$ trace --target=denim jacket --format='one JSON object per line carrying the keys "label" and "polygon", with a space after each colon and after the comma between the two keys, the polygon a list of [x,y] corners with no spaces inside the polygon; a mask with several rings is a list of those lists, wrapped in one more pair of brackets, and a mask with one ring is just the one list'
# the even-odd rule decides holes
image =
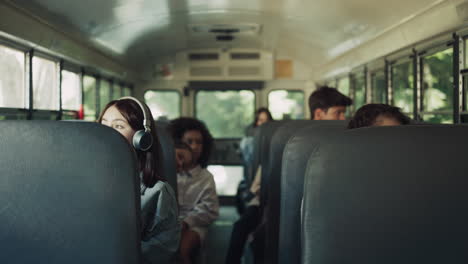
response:
{"label": "denim jacket", "polygon": [[180,238],[180,224],[178,218],[178,206],[174,191],[168,183],[160,181],[151,188],[147,188],[141,183],[141,209],[142,231],[142,240],[141,242],[143,263],[159,263],[157,264],[171,263],[178,249]]}

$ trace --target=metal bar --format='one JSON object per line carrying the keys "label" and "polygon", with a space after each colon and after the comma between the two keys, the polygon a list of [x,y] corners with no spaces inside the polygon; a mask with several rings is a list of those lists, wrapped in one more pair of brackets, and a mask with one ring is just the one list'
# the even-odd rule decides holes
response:
{"label": "metal bar", "polygon": [[27,54],[28,65],[27,70],[28,81],[29,99],[29,105],[27,119],[31,120],[33,116],[33,109],[34,105],[33,100],[34,100],[33,89],[33,63],[34,49],[31,49]]}
{"label": "metal bar", "polygon": [[414,120],[419,120],[421,119],[419,115],[419,114],[421,107],[421,80],[420,76],[421,72],[420,65],[420,58],[416,50],[414,48],[413,50],[413,57],[412,55],[413,63],[413,116]]}
{"label": "metal bar", "polygon": [[461,112],[463,112],[463,77],[459,71],[464,68],[464,51],[463,38],[456,34],[453,34],[454,41],[453,50],[453,87],[454,91],[453,104],[453,120],[455,125],[461,123]]}
{"label": "metal bar", "polygon": [[371,86],[372,88],[371,81],[372,81],[370,71],[369,71],[367,66],[366,65],[364,69],[364,73],[365,83],[364,81],[365,89],[365,104],[373,102],[372,101],[372,95]]}
{"label": "metal bar", "polygon": [[80,113],[78,117],[84,119],[85,119],[85,111],[84,107],[85,101],[84,84],[84,69],[85,68],[81,67],[80,72],[80,83],[81,99],[81,103],[79,111],[81,111],[81,115],[80,117]]}
{"label": "metal bar", "polygon": [[392,68],[390,62],[387,60],[385,60],[385,74],[386,92],[386,103],[392,105],[394,105],[393,98],[393,92],[392,73]]}
{"label": "metal bar", "polygon": [[95,118],[96,120],[99,118],[100,110],[100,92],[101,84],[100,86],[101,80],[100,76],[97,76],[96,74],[95,79],[95,108],[96,106],[95,113]]}
{"label": "metal bar", "polygon": [[349,97],[353,100],[353,104],[351,106],[351,113],[354,113],[356,110],[356,105],[355,107],[356,102],[355,87],[356,86],[355,81],[355,76],[353,73],[349,73],[348,75],[349,85]]}
{"label": "metal bar", "polygon": [[63,89],[62,84],[63,78],[63,74],[62,72],[64,64],[64,60],[62,58],[59,63],[58,83],[59,93],[59,112],[57,116],[57,120],[61,120],[63,117],[63,104],[62,99]]}

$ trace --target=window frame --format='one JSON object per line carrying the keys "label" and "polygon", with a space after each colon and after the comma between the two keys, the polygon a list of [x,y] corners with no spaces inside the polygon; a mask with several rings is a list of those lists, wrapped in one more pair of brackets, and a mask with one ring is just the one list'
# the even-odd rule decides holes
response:
{"label": "window frame", "polygon": [[[58,112],[58,118],[60,118],[61,106],[62,102],[61,97],[61,71],[62,69],[61,64],[62,64],[60,59],[51,55],[38,51],[32,50],[29,56],[30,56],[31,62],[29,72],[30,70],[30,79],[31,77],[30,83],[31,87],[29,88],[30,92],[29,97],[32,115],[31,118],[34,119],[33,117],[34,113],[41,112]],[[57,87],[56,87],[58,95],[58,110],[48,109],[37,109],[34,104],[34,67],[33,63],[35,57],[53,62],[55,66]]]}
{"label": "window frame", "polygon": [[[193,113],[194,113],[193,117],[200,120],[197,113],[197,107],[198,103],[197,101],[199,92],[217,92],[236,91],[238,92],[243,91],[250,91],[252,92],[254,96],[253,100],[254,106],[254,112],[252,113],[253,121],[255,118],[255,111],[257,108],[257,101],[256,103],[257,95],[254,89],[209,89],[197,88],[199,89],[195,89],[193,100],[194,104],[193,105]],[[244,136],[238,137],[223,137],[217,138],[213,136],[214,140],[239,140]],[[206,128],[210,129],[208,126]],[[212,133],[211,130],[210,133]],[[205,123],[203,120],[202,121]]]}
{"label": "window frame", "polygon": [[[71,112],[67,109],[62,109],[62,75],[62,71],[65,70],[79,74],[81,83],[80,87],[81,101],[81,106],[84,106],[84,99],[83,78],[85,74],[99,79],[104,78],[113,82],[117,82],[121,84],[121,92],[123,95],[123,88],[127,86],[132,96],[133,94],[133,85],[127,81],[119,78],[112,74],[101,74],[106,69],[101,70],[95,68],[91,65],[72,61],[65,56],[42,48],[36,49],[36,45],[17,39],[13,39],[5,36],[0,36],[0,45],[23,53],[24,57],[24,78],[23,76],[25,98],[24,99],[24,108],[18,108],[0,107],[0,115],[12,115],[14,111],[18,116],[27,111],[27,120],[34,119],[34,116],[40,116],[48,113],[57,114],[57,120],[62,120],[62,115],[66,112]],[[33,102],[34,85],[33,76],[33,58],[36,57],[52,61],[56,64],[56,72],[58,95],[58,110],[44,110],[35,108]],[[78,117],[79,111],[76,111],[78,119],[85,117]],[[100,100],[99,95],[95,100]]]}
{"label": "window frame", "polygon": [[[410,68],[412,72],[412,74],[407,76],[413,76],[413,78],[415,77],[414,66],[414,61],[412,55],[407,55],[409,56],[400,57],[390,62],[389,61],[389,65],[390,77],[389,75],[391,85],[390,89],[391,93],[391,101],[388,102],[389,105],[396,106],[394,101],[395,99],[395,90],[394,79],[395,75],[394,72],[394,68],[403,64],[408,63],[410,64]],[[406,112],[402,111],[405,115],[412,115],[411,119],[415,117],[414,116],[418,113],[414,113],[416,93],[415,95],[414,79],[413,81],[410,85],[414,87],[409,87],[409,88],[412,92],[412,104],[411,110],[410,112]]]}
{"label": "window frame", "polygon": [[[273,92],[280,91],[285,91],[300,92],[302,93],[304,98],[303,103],[304,104],[303,108],[304,118],[302,119],[290,119],[293,120],[305,120],[306,118],[306,113],[307,109],[306,108],[307,104],[307,100],[305,91],[297,88],[292,88],[294,89],[275,89],[269,90],[266,96],[267,102],[267,108],[271,113],[270,106],[270,102],[269,98],[271,93]],[[256,110],[256,107],[255,108]]]}
{"label": "window frame", "polygon": [[[143,94],[143,99],[145,102],[146,104],[145,95],[148,91],[159,92],[157,91],[164,92],[175,92],[178,94],[179,98],[179,103],[178,107],[179,111],[179,117],[183,116],[182,112],[182,108],[183,102],[182,104],[183,99],[183,95],[181,91],[180,90],[172,89],[164,88],[166,89],[146,89]],[[194,107],[195,108],[196,108],[195,104]]]}
{"label": "window frame", "polygon": [[[0,45],[10,49],[12,49],[23,53],[24,66],[23,73],[23,79],[24,99],[23,97],[24,103],[24,108],[22,108],[0,107],[0,113],[1,115],[3,111],[2,109],[16,109],[21,112],[21,110],[24,110],[29,111],[30,105],[30,94],[31,92],[29,80],[30,76],[29,75],[29,67],[30,69],[29,60],[29,54],[30,48],[29,50],[25,47],[21,45],[19,45],[6,39],[0,37]],[[8,110],[6,110],[5,113],[9,115]]]}
{"label": "window frame", "polygon": [[[456,51],[455,50],[455,46],[449,42],[450,43],[443,44],[433,45],[422,51],[417,54],[419,58],[419,66],[420,72],[419,81],[419,85],[417,93],[419,93],[419,98],[417,98],[419,101],[419,105],[418,110],[416,114],[419,119],[426,115],[448,115],[452,116],[452,123],[454,124],[456,123],[455,116],[455,108],[457,107],[455,102],[455,98],[456,90],[453,91],[452,106],[452,111],[424,111],[424,92],[423,88],[425,79],[424,78],[424,58],[431,56],[443,51],[450,49],[452,50],[452,67],[453,67],[454,56]],[[453,78],[452,88],[454,88],[455,77]],[[452,70],[452,76],[456,73]]]}
{"label": "window frame", "polygon": [[77,75],[79,79],[79,83],[80,91],[79,90],[80,98],[80,107],[82,107],[84,99],[83,96],[83,75],[81,71],[75,67],[68,67],[63,63],[65,62],[61,61],[60,78],[60,111],[63,112],[76,112],[77,115],[79,111],[80,110],[74,110],[63,108],[63,103],[62,99],[63,91],[62,83],[63,79],[63,73],[61,72],[65,71],[73,73]]}
{"label": "window frame", "polygon": [[386,71],[385,67],[382,68],[378,68],[374,69],[369,73],[370,83],[370,87],[369,92],[370,90],[371,102],[369,103],[380,103],[374,101],[375,96],[374,77],[378,75],[376,74],[383,73],[384,80],[385,84],[385,98],[384,102],[380,102],[387,105],[389,101],[388,90],[388,84],[386,80]]}

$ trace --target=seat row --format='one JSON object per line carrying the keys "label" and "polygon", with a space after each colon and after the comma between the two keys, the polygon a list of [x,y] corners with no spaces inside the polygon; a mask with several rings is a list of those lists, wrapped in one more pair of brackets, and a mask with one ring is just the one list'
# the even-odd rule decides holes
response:
{"label": "seat row", "polygon": [[468,201],[468,180],[466,176],[468,169],[463,153],[468,145],[468,125],[415,125],[395,127],[366,128],[346,130],[344,121],[288,121],[267,123],[258,130],[255,138],[257,149],[254,155],[258,155],[258,166],[262,165],[262,207],[266,221],[265,263],[416,263],[439,263],[449,260],[455,263],[467,262],[468,258],[463,247],[467,242],[468,228],[465,224],[468,218],[465,208]]}

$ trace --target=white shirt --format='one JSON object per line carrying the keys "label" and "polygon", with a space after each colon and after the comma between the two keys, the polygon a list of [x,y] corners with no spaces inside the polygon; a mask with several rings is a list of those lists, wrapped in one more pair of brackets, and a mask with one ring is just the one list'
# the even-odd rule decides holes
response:
{"label": "white shirt", "polygon": [[178,188],[179,218],[188,224],[191,229],[205,229],[219,217],[219,203],[214,180],[213,175],[207,170],[198,166],[186,173],[179,173],[177,177]]}

